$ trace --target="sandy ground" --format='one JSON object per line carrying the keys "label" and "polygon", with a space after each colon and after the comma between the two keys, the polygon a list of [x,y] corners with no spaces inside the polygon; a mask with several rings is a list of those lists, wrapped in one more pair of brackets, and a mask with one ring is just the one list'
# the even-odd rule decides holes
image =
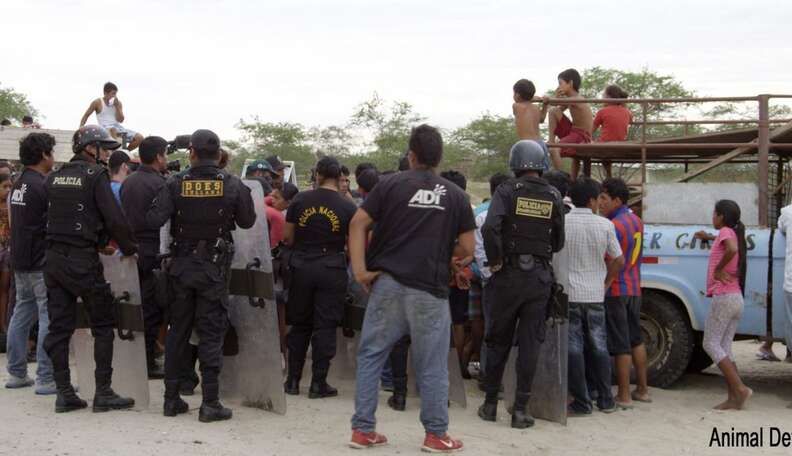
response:
{"label": "sandy ground", "polygon": [[[149,411],[93,414],[89,410],[57,415],[53,412],[54,397],[36,397],[31,389],[0,391],[0,454],[19,455],[245,455],[339,455],[359,454],[345,445],[350,434],[349,419],[353,409],[353,384],[338,384],[342,395],[334,399],[310,400],[305,396],[288,397],[288,415],[280,416],[234,404],[234,419],[224,423],[203,424],[196,421],[200,395],[187,399],[191,406],[191,413],[175,418],[161,417],[163,383],[151,380],[152,404]],[[753,355],[759,346],[752,342],[738,342],[734,348],[746,382],[756,392],[747,410],[723,412],[710,410],[725,394],[722,378],[711,367],[704,374],[688,375],[671,390],[652,390],[654,402],[608,416],[597,412],[591,417],[571,419],[567,427],[539,420],[533,429],[521,431],[511,429],[502,406],[497,423],[484,423],[477,418],[476,409],[483,398],[471,381],[468,385],[470,406],[466,409],[455,407],[450,410],[452,435],[465,441],[465,454],[518,455],[531,454],[554,455],[629,455],[652,454],[671,455],[792,454],[792,448],[734,449],[715,449],[708,446],[713,428],[753,431],[762,426],[776,426],[792,433],[792,410],[785,408],[792,400],[792,364],[756,361]],[[387,393],[381,393],[378,430],[388,436],[391,445],[367,451],[372,454],[418,454],[423,432],[418,419],[418,399],[409,399],[407,412],[394,412],[386,406]],[[775,349],[780,356],[784,347],[778,343]],[[6,365],[3,354],[0,364]]]}

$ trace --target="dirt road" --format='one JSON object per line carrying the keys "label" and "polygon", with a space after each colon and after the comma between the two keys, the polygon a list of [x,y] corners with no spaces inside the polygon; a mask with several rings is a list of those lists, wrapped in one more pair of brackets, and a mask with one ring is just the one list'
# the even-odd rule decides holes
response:
{"label": "dirt road", "polygon": [[[53,397],[36,397],[31,390],[0,390],[0,454],[17,455],[188,455],[321,455],[325,456],[359,454],[345,445],[350,434],[349,419],[353,408],[352,383],[340,384],[341,397],[324,400],[310,400],[305,396],[289,399],[287,416],[279,416],[233,404],[234,420],[222,423],[204,424],[197,422],[198,395],[187,399],[191,406],[190,414],[174,418],[161,417],[162,382],[151,381],[152,405],[149,411],[96,414],[86,411],[57,415],[53,413]],[[766,431],[764,449],[708,448],[714,426],[722,430],[755,431],[762,427],[775,426],[792,433],[792,410],[785,407],[792,401],[792,364],[760,362],[753,355],[759,346],[752,342],[739,342],[735,347],[739,365],[748,384],[756,392],[746,411],[718,412],[710,409],[725,396],[722,379],[712,367],[703,374],[687,376],[672,390],[653,390],[654,402],[611,415],[596,413],[591,417],[571,419],[567,427],[539,420],[533,429],[518,432],[508,426],[508,415],[500,408],[498,424],[484,423],[477,418],[476,409],[483,397],[473,382],[469,383],[469,408],[451,408],[451,434],[465,441],[465,454],[516,455],[586,455],[634,456],[642,454],[681,455],[792,454],[792,448],[770,448]],[[418,399],[409,399],[407,412],[392,412],[386,405],[387,392],[381,394],[378,430],[388,436],[391,445],[366,452],[373,454],[417,454],[424,434],[418,420]],[[779,356],[784,346],[776,345]],[[6,366],[3,354],[0,364]]]}

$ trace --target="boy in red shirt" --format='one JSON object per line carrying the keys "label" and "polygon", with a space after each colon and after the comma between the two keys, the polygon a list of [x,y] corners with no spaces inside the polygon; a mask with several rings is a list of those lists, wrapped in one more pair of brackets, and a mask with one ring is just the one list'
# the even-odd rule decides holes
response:
{"label": "boy in red shirt", "polygon": [[[593,134],[602,126],[602,131],[596,142],[626,141],[629,127],[633,119],[631,111],[621,103],[609,103],[597,112],[593,122]],[[609,85],[604,92],[604,98],[619,99],[625,99],[630,95],[617,85]]]}
{"label": "boy in red shirt", "polygon": [[[570,104],[563,104],[550,110],[549,123],[550,139],[549,143],[554,143],[557,136],[559,144],[570,144],[591,143],[593,116],[590,106],[585,103],[572,103]],[[556,91],[556,97],[575,98],[582,98],[579,93],[582,78],[576,69],[567,69],[558,75],[558,87]],[[579,160],[575,158],[577,151],[573,148],[556,148],[551,148],[550,153],[553,168],[561,170],[562,162],[561,157],[568,157],[573,158],[571,173],[573,178],[579,174]],[[563,113],[567,108],[570,112],[571,120]]]}

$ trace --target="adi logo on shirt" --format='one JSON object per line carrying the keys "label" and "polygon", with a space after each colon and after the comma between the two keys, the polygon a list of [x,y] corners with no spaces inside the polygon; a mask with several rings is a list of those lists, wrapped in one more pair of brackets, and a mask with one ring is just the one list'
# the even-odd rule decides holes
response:
{"label": "adi logo on shirt", "polygon": [[408,207],[420,208],[444,210],[446,209],[441,205],[441,197],[446,195],[447,191],[444,185],[437,184],[433,190],[419,189],[408,202]]}
{"label": "adi logo on shirt", "polygon": [[27,184],[22,184],[20,188],[13,191],[11,198],[11,205],[18,205],[22,206],[26,205],[24,200],[24,196],[27,190]]}

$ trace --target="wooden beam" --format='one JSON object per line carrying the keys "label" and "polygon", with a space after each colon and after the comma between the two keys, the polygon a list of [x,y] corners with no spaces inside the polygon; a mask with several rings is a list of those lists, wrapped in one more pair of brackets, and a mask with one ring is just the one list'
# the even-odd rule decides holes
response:
{"label": "wooden beam", "polygon": [[[726,154],[716,158],[703,167],[689,172],[675,181],[677,182],[685,182],[706,172],[719,165],[727,162],[745,153],[755,149],[755,147],[740,147]],[[792,131],[792,121],[774,130],[770,134],[770,141],[785,134]]]}

